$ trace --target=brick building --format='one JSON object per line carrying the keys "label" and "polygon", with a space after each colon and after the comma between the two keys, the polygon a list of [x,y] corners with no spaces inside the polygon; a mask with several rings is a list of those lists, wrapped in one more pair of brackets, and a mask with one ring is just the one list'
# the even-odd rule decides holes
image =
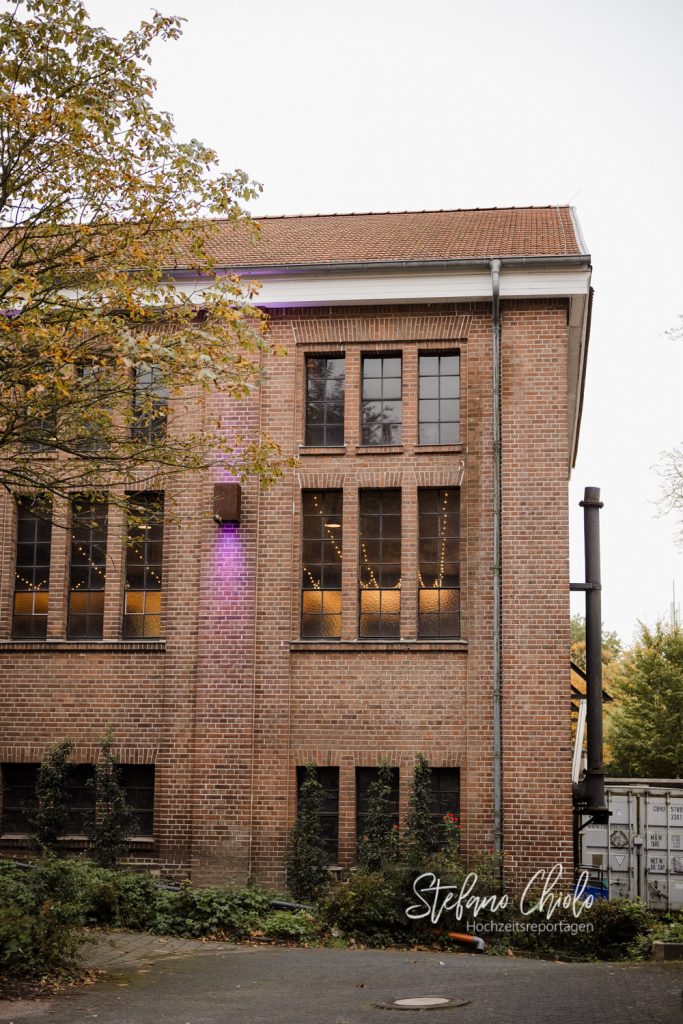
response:
{"label": "brick building", "polygon": [[[590,262],[572,208],[547,207],[417,213],[265,218],[258,241],[221,227],[216,252],[218,264],[261,282],[260,300],[287,355],[268,359],[260,392],[235,404],[213,397],[207,410],[177,401],[169,430],[215,413],[233,430],[265,429],[299,460],[297,468],[268,491],[253,481],[242,486],[241,505],[220,525],[213,520],[214,484],[230,482],[218,473],[185,480],[172,495],[142,494],[149,521],[127,544],[122,512],[74,521],[69,532],[38,523],[27,503],[4,494],[0,516],[0,661],[3,679],[0,748],[4,785],[1,848],[21,849],[37,764],[47,745],[71,737],[79,767],[73,795],[72,845],[77,847],[90,794],[85,785],[102,731],[112,724],[130,793],[140,812],[133,858],[204,881],[251,876],[281,884],[285,841],[296,810],[297,768],[314,761],[326,790],[324,826],[333,862],[349,868],[373,771],[382,757],[394,767],[400,817],[405,813],[410,772],[418,751],[434,766],[435,812],[460,812],[466,852],[502,845],[512,875],[572,859],[570,708],[567,693],[569,596],[567,481],[577,445],[590,309]],[[501,617],[494,596],[495,489],[494,392],[497,322],[501,355]],[[172,497],[183,520],[163,521],[163,503]],[[494,656],[497,623],[502,630],[500,670]],[[177,288],[195,287],[188,274],[177,273]],[[500,758],[494,754],[497,717],[501,739]]]}

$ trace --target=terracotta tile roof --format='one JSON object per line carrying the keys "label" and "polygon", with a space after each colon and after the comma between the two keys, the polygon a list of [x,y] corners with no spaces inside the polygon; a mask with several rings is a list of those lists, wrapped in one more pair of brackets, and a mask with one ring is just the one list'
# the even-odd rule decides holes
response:
{"label": "terracotta tile roof", "polygon": [[217,220],[215,237],[210,248],[217,265],[236,268],[295,265],[416,260],[442,260],[520,256],[547,256],[580,255],[582,250],[569,207],[498,208],[465,210],[272,217],[257,218],[261,235],[254,240],[249,231]]}

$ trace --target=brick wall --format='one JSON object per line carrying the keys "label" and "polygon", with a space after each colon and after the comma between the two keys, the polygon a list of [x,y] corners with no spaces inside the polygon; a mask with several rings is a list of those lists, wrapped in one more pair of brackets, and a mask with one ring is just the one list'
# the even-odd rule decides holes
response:
{"label": "brick wall", "polygon": [[[64,642],[67,546],[65,535],[53,544],[49,640],[25,645],[9,642],[14,539],[14,503],[5,497],[0,514],[0,670],[3,674],[1,760],[37,760],[44,746],[68,736],[89,750],[110,722],[128,758],[156,761],[155,858],[170,872],[190,871],[199,882],[253,876],[280,886],[286,837],[295,813],[295,768],[310,760],[340,767],[340,864],[351,866],[355,836],[355,768],[386,758],[399,767],[402,814],[414,755],[421,750],[435,765],[460,767],[464,848],[469,853],[492,845],[491,592],[492,500],[490,309],[485,303],[436,306],[282,310],[271,313],[271,331],[288,353],[266,364],[260,398],[226,406],[218,396],[205,411],[189,399],[176,409],[176,428],[216,415],[246,432],[262,427],[300,460],[298,468],[267,491],[253,481],[244,486],[242,525],[219,527],[210,520],[212,482],[229,478],[220,470],[173,488],[175,520],[165,527],[165,640],[146,644],[120,641],[123,544],[121,515],[112,516],[104,643]],[[572,857],[568,675],[568,583],[566,385],[566,303],[539,301],[503,303],[504,641],[504,738],[505,848],[511,872],[519,874]],[[417,489],[461,486],[462,640],[424,642],[417,638]],[[358,490],[370,487],[401,487],[402,494],[401,641],[357,641]],[[344,491],[342,641],[299,640],[301,489],[334,487]],[[441,447],[417,445],[417,352],[453,349],[461,351],[462,443]],[[396,448],[363,448],[359,433],[361,354],[403,353],[403,444]],[[345,448],[304,451],[304,355],[336,351],[346,354]]]}

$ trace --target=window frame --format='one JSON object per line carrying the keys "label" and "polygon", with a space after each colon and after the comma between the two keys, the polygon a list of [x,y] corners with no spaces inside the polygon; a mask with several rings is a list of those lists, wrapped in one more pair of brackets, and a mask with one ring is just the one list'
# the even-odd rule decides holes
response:
{"label": "window frame", "polygon": [[[449,813],[453,814],[459,817],[461,813],[461,772],[459,767],[443,766],[432,766],[430,768],[430,792],[431,816],[434,823],[442,824],[444,816]],[[445,808],[442,806],[449,794],[455,794],[454,805]],[[450,786],[445,784],[450,781]]]}
{"label": "window frame", "polygon": [[[167,434],[169,399],[169,388],[164,382],[160,387],[157,382],[162,375],[160,368],[152,363],[142,362],[133,368],[133,379],[130,436],[132,441],[153,443],[165,440]],[[150,378],[146,381],[141,380],[146,374]]]}
{"label": "window frame", "polygon": [[[361,488],[358,494],[358,637],[363,640],[395,640],[401,638],[402,534],[402,490],[398,488]],[[384,560],[384,543],[398,542],[398,560]],[[378,542],[380,555],[379,559],[372,561],[367,558],[366,543]],[[378,533],[374,535],[364,533],[364,520],[378,518]],[[384,503],[388,495],[397,497],[398,511],[384,512]],[[392,586],[371,585],[372,580],[383,583],[385,574],[390,576],[398,574],[398,583]],[[377,611],[368,610],[369,601],[364,599],[364,594],[379,594]],[[384,533],[390,526],[384,522],[390,517],[398,518],[398,533],[392,536],[391,531]],[[363,504],[370,500],[370,495],[377,495],[380,511],[374,512]],[[368,616],[378,615],[377,632],[368,631]],[[396,624],[383,632],[383,626],[390,619]],[[389,602],[384,595],[397,595],[397,600]],[[366,567],[367,585],[363,586],[364,562]],[[384,611],[385,603],[389,604],[390,611]]]}
{"label": "window frame", "polygon": [[[2,782],[2,818],[0,822],[0,837],[29,836],[32,830],[30,817],[36,806],[36,786],[40,764],[35,762],[3,762],[0,766],[0,774]],[[154,838],[154,801],[156,778],[156,765],[147,763],[118,763],[120,781],[128,802],[137,817],[128,840],[150,840]],[[95,792],[90,780],[94,779],[95,764],[91,762],[78,762],[70,764],[71,776],[67,785],[67,799],[72,805],[67,805],[67,826],[59,841],[83,840],[87,838],[89,821],[95,813]],[[20,788],[31,791],[31,798],[25,801],[22,806],[10,806],[9,813],[24,815],[25,829],[9,831],[5,826],[7,793]],[[30,784],[7,784],[6,775],[18,774],[29,769],[32,780]],[[130,779],[136,773],[149,775],[147,781],[132,785]],[[151,823],[151,830],[141,829],[140,819]],[[143,802],[141,794],[151,794],[151,801]],[[132,793],[136,794],[135,799],[130,798]]]}
{"label": "window frame", "polygon": [[[361,354],[360,379],[360,446],[365,447],[397,447],[403,445],[403,351],[393,352],[367,352]],[[369,415],[370,404],[380,404],[380,420],[375,426],[381,430],[381,439],[374,441],[368,433],[370,426],[366,421]],[[390,391],[388,382],[399,380],[399,398],[385,395],[385,381]],[[366,396],[366,382],[369,386],[372,381],[380,381],[380,396]],[[381,365],[380,375],[366,375],[366,367],[370,361],[379,361]],[[385,420],[385,406],[391,406],[398,404],[398,419]],[[399,364],[399,375],[385,373],[385,363],[396,359]],[[387,428],[396,428],[393,436],[389,437]]]}
{"label": "window frame", "polygon": [[[323,489],[306,489],[301,492],[301,601],[300,634],[302,639],[340,640],[342,630],[343,554],[343,491],[338,488]],[[338,556],[339,586],[323,586],[328,567],[336,565],[335,561],[322,560],[325,553],[330,547]],[[321,505],[317,514],[321,519],[321,529],[318,536],[307,536],[306,530],[307,522],[314,521],[315,510],[307,511],[309,501],[314,506]],[[316,563],[307,557],[306,546],[320,545],[321,561]],[[338,517],[340,530],[334,530],[334,535],[330,536],[325,520],[331,516]],[[306,619],[319,621],[319,629],[309,631],[306,627]],[[334,499],[338,499],[338,508],[325,509],[326,498],[331,505]],[[320,602],[313,601],[309,595],[321,594]],[[318,586],[315,586],[314,568],[319,571]],[[326,626],[334,626],[337,619],[335,631],[326,631]],[[319,610],[312,607],[319,602]]]}
{"label": "window frame", "polygon": [[[363,835],[369,809],[369,789],[371,784],[377,780],[379,773],[379,766],[356,766],[355,773],[355,835],[357,848]],[[400,767],[391,765],[392,781],[392,802],[395,808],[391,816],[392,825],[399,826],[400,784]],[[362,773],[367,773],[365,786],[361,788]]]}
{"label": "window frame", "polygon": [[[106,502],[97,502],[90,500],[85,496],[74,496],[71,505],[71,541],[69,557],[69,585],[67,601],[67,638],[85,640],[102,638],[104,626],[104,598],[106,582],[108,527],[108,506]],[[74,577],[79,569],[85,568],[75,557],[74,549],[83,553],[83,546],[87,549],[88,566],[86,572],[88,586],[83,590],[74,585]],[[87,594],[86,610],[81,612],[74,611],[72,598],[77,594]],[[79,528],[85,530],[89,538],[79,545],[76,532]],[[75,618],[85,619],[85,631],[79,631],[73,627]],[[92,557],[94,549],[100,551],[102,556],[100,561],[96,564]],[[99,621],[99,625],[94,629],[89,628],[91,620]],[[98,509],[101,520],[101,529],[97,530]],[[91,604],[102,606],[91,612]],[[99,599],[93,602],[92,595],[98,595]],[[77,504],[83,505],[80,509],[76,508]],[[84,519],[89,515],[89,521]],[[99,531],[101,537],[96,536]]]}
{"label": "window frame", "polygon": [[[145,526],[133,523],[128,518],[125,532],[124,599],[122,634],[124,639],[141,640],[160,639],[162,635],[164,540],[164,492],[148,491],[131,493],[127,496],[131,505],[146,509],[151,521]],[[142,575],[143,586],[132,586],[129,579],[130,569],[140,569],[132,560],[136,545],[135,537],[145,534],[142,543],[142,554],[137,556],[143,564]],[[153,561],[147,558],[149,544],[156,544],[161,548],[159,558]],[[129,600],[129,595],[143,595],[140,600]],[[135,620],[141,620],[140,630],[134,628]],[[140,605],[131,609],[130,605]]]}
{"label": "window frame", "polygon": [[[346,361],[346,352],[336,353],[307,353],[304,357],[305,392],[304,397],[304,447],[342,447],[345,442]],[[323,362],[339,362],[343,363],[341,375],[319,377],[316,382],[326,384],[324,397],[314,399],[310,397],[314,380],[309,373],[309,364]],[[341,382],[340,387],[341,393],[340,397],[327,397],[327,384],[334,381]],[[322,420],[318,423],[311,422],[309,409],[313,406],[320,406],[322,411]],[[322,440],[312,438],[309,432],[317,429],[322,432]],[[336,409],[340,412],[340,420],[330,420],[329,414]],[[328,434],[334,435],[328,440]]]}
{"label": "window frame", "polygon": [[[418,383],[417,408],[418,446],[428,445],[439,446],[453,444],[460,444],[462,440],[462,421],[461,354],[459,349],[448,349],[444,350],[418,351],[417,379]],[[442,418],[442,405],[448,402],[457,402],[457,419]],[[422,361],[428,359],[438,359],[438,369],[437,374],[422,372]],[[437,419],[423,419],[423,407],[428,403],[437,403]],[[457,373],[443,373],[441,360],[446,359],[457,359]],[[423,382],[427,380],[436,380],[436,395],[428,395],[423,392]],[[437,439],[423,437],[423,429],[435,424]],[[455,427],[452,437],[441,437],[450,425]],[[446,387],[445,380],[452,380],[456,382],[454,386]],[[455,391],[454,395],[441,393],[445,389]]]}
{"label": "window frame", "polygon": [[[52,521],[45,515],[36,514],[35,509],[40,506],[40,502],[24,494],[16,498],[16,517],[14,571],[14,585],[12,603],[12,639],[31,641],[47,639],[52,549]],[[18,602],[18,595],[27,595],[31,597],[30,610],[17,611],[18,604],[26,604],[28,609],[29,602]],[[32,561],[19,561],[22,549],[33,548]],[[22,535],[29,520],[33,520],[33,535],[29,540]],[[47,561],[38,561],[40,548],[47,548]],[[18,626],[23,621],[28,627],[24,633]],[[42,577],[36,585],[37,576]],[[36,598],[46,599],[37,602]],[[36,612],[37,605],[42,609]],[[17,586],[21,582],[26,586]],[[41,528],[44,534],[41,538]]]}
{"label": "window frame", "polygon": [[[324,846],[328,854],[330,865],[337,864],[339,859],[339,817],[340,795],[340,770],[338,766],[315,766],[316,776],[324,790],[323,807],[319,817]],[[296,807],[298,811],[301,788],[306,776],[307,765],[296,765]],[[332,809],[326,809],[325,801],[334,805]]]}
{"label": "window frame", "polygon": [[[417,537],[418,541],[417,564],[417,637],[422,640],[459,639],[462,631],[461,612],[460,504],[460,487],[455,487],[418,488],[417,503]],[[455,509],[452,514],[456,528],[450,535],[445,533],[449,513],[443,511],[443,501],[451,495],[455,495]],[[439,585],[427,586],[423,574],[429,564],[440,572]],[[432,561],[422,557],[422,552],[428,543],[437,544],[436,560]],[[422,508],[427,495],[437,495],[437,512],[431,512]],[[442,582],[447,567],[451,567],[451,575],[457,576],[457,585],[442,586]],[[427,598],[436,595],[436,611],[426,610]],[[422,527],[436,521],[437,533],[424,533]],[[443,608],[451,599],[451,594],[455,609]],[[454,557],[446,558],[446,543],[453,546],[447,549]],[[435,631],[426,628],[429,624],[436,627]],[[454,620],[454,624],[451,629],[446,623]]]}

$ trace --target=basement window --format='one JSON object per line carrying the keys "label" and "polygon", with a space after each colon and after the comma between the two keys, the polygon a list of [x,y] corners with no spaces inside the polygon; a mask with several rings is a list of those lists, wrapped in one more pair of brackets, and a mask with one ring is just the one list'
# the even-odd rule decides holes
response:
{"label": "basement window", "polygon": [[[2,773],[2,834],[29,835],[32,831],[32,820],[36,807],[36,788],[39,765],[35,763],[3,763],[1,767]],[[155,766],[147,764],[120,764],[120,780],[128,802],[135,815],[131,837],[153,837]],[[65,837],[86,837],[95,811],[94,764],[71,764],[70,778],[67,787]]]}

